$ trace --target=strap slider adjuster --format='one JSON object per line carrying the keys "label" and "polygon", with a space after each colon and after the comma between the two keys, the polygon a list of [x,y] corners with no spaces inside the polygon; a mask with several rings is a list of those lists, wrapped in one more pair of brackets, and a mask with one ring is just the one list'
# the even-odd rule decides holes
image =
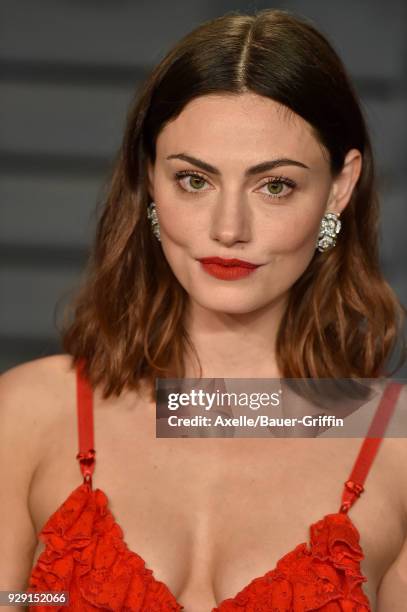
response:
{"label": "strap slider adjuster", "polygon": [[94,459],[96,453],[95,449],[90,449],[86,452],[78,452],[76,456],[76,459],[78,459],[81,465],[87,466],[91,467],[90,466],[94,464],[95,460],[95,457]]}
{"label": "strap slider adjuster", "polygon": [[364,490],[364,486],[351,480],[349,480],[345,482],[345,486],[359,498],[361,494]]}
{"label": "strap slider adjuster", "polygon": [[85,452],[78,452],[76,457],[79,461],[81,471],[84,477],[84,482],[92,489],[92,475],[94,470],[95,464],[95,456],[96,452],[95,449],[90,449]]}
{"label": "strap slider adjuster", "polygon": [[[341,507],[340,508],[340,513],[347,513],[353,504],[356,498],[360,497],[361,494],[364,490],[364,486],[351,480],[349,480],[344,483],[346,488],[343,494]],[[349,492],[352,494],[349,496]]]}

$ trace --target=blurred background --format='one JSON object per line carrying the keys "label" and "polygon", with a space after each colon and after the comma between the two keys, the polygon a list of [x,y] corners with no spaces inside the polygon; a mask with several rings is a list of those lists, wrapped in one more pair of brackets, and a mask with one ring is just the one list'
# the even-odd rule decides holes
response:
{"label": "blurred background", "polygon": [[[386,278],[406,306],[407,300],[406,263],[407,259],[407,172],[407,2],[403,0],[316,0],[300,1],[186,0],[41,0],[0,0],[0,371],[38,357],[61,352],[55,321],[57,302],[59,312],[78,281],[83,270],[94,229],[95,211],[107,173],[121,140],[128,104],[136,86],[179,38],[205,20],[233,11],[253,13],[264,8],[287,9],[311,19],[333,44],[342,57],[360,96],[372,137],[377,159],[382,200],[381,245],[382,268]],[[406,365],[395,377],[407,377]]]}

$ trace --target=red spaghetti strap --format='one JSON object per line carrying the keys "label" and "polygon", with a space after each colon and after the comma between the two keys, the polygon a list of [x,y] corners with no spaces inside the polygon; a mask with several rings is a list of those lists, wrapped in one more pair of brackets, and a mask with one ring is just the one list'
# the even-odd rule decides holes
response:
{"label": "red spaghetti strap", "polygon": [[84,369],[85,363],[84,359],[80,359],[76,367],[77,411],[79,451],[76,457],[79,461],[81,471],[84,477],[84,483],[88,483],[92,488],[92,476],[95,465],[94,432],[93,425],[93,390],[86,377]]}
{"label": "red spaghetti strap", "polygon": [[390,382],[385,389],[366,436],[363,442],[349,478],[345,483],[345,487],[342,496],[340,512],[347,512],[364,490],[364,484],[370,468],[376,455],[382,439],[392,415],[403,385],[400,383]]}

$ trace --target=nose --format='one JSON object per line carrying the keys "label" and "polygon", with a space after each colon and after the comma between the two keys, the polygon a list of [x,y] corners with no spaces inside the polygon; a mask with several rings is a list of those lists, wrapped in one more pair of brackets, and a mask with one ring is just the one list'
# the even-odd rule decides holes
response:
{"label": "nose", "polygon": [[223,244],[229,246],[237,242],[246,242],[250,240],[251,234],[251,212],[248,207],[248,205],[244,198],[237,194],[232,194],[227,196],[223,195],[217,203],[213,211],[210,226],[210,238]]}

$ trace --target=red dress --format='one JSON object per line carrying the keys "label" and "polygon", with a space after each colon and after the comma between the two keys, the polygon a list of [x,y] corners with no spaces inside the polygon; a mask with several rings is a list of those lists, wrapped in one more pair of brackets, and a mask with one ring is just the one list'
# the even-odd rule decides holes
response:
{"label": "red dress", "polygon": [[[36,605],[28,608],[31,612],[58,611],[166,612],[184,609],[164,583],[155,579],[153,572],[139,555],[128,548],[123,538],[123,533],[109,509],[107,497],[101,489],[92,489],[92,475],[96,464],[93,437],[93,403],[92,389],[86,379],[80,363],[77,367],[77,392],[79,451],[77,457],[84,480],[49,518],[38,535],[45,547],[30,575],[27,592],[69,591],[69,605],[61,606]],[[275,568],[254,579],[233,597],[226,599],[209,612],[372,612],[369,602],[360,585],[367,580],[361,572],[360,563],[364,556],[359,543],[360,535],[347,513],[362,491],[365,480],[401,390],[400,383],[390,382],[386,388],[349,477],[344,486],[340,510],[325,516],[310,526],[310,541],[299,544],[279,560]]]}

